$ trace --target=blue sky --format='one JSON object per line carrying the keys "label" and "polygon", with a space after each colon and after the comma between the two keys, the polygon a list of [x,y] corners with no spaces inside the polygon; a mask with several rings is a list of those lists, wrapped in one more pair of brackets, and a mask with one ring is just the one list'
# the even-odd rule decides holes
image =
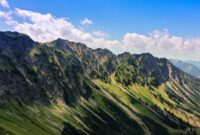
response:
{"label": "blue sky", "polygon": [[[18,24],[8,24],[8,20],[5,16],[1,17],[0,28],[2,30],[16,30],[28,34],[35,39],[40,41],[39,37],[34,37],[34,33],[30,33],[30,29],[38,30],[35,25],[39,23],[32,20],[30,14],[22,15],[22,11],[29,11],[43,15],[51,14],[54,19],[65,18],[66,22],[70,22],[75,28],[86,34],[87,40],[77,37],[77,34],[73,35],[65,34],[66,35],[57,34],[63,38],[80,41],[88,44],[89,46],[94,48],[102,46],[98,44],[103,44],[103,41],[106,42],[104,47],[112,50],[117,53],[125,51],[131,51],[131,53],[135,53],[150,52],[159,57],[164,57],[182,59],[187,59],[200,60],[199,52],[200,50],[200,9],[200,0],[61,0],[57,1],[53,0],[6,0],[10,7],[1,6],[0,11],[4,13],[12,12],[7,16],[12,16],[12,21],[14,20]],[[106,37],[96,37],[93,35],[95,32],[100,33]],[[91,34],[92,38],[95,42],[89,42],[87,33]],[[86,22],[85,25],[80,23],[86,18],[90,23]],[[24,22],[29,23],[29,26],[22,25]],[[45,39],[52,40],[50,36],[46,36]],[[16,14],[16,8],[21,10]],[[70,28],[65,25],[66,31]],[[102,38],[105,40],[95,39],[97,38]],[[25,28],[29,27],[29,31]],[[149,46],[145,44],[150,44]]]}
{"label": "blue sky", "polygon": [[195,36],[200,34],[200,16],[200,0],[59,0],[59,2],[54,0],[10,0],[10,6],[45,13],[51,13],[56,16],[61,17],[65,17],[70,18],[71,21],[78,24],[80,20],[85,17],[89,18],[94,21],[93,29],[97,28],[105,31],[112,35],[112,38],[120,38],[124,33],[129,32],[147,33],[152,31],[156,29],[161,29],[168,28],[172,34],[183,36]]}

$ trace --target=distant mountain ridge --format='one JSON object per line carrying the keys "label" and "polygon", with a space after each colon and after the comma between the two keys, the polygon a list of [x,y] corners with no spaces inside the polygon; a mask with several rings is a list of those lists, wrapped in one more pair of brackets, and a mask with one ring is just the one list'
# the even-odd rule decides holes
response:
{"label": "distant mountain ridge", "polygon": [[[194,63],[193,65],[193,62],[185,61],[183,61],[171,59],[169,60],[176,66],[185,72],[194,76],[200,78],[200,68],[197,66],[196,67]],[[197,64],[195,64],[198,65],[198,63],[199,62],[196,62]]]}
{"label": "distant mountain ridge", "polygon": [[106,49],[92,49],[83,44],[60,39],[47,43],[39,43],[34,41],[27,35],[15,32],[0,32],[0,134],[23,135],[69,135],[100,135],[104,134],[125,135],[140,135],[147,134],[158,135],[195,134],[199,134],[200,120],[200,79],[194,77],[182,71],[165,58],[157,58],[148,53],[140,54],[131,54],[127,52],[117,55]]}
{"label": "distant mountain ridge", "polygon": [[187,60],[186,62],[194,65],[198,68],[200,69],[200,62],[198,61]]}

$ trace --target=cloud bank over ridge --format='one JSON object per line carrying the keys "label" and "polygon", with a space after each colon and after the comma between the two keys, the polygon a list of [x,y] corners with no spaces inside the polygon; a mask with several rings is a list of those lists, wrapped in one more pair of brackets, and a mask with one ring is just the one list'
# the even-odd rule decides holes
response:
{"label": "cloud bank over ridge", "polygon": [[[180,59],[187,59],[200,60],[200,37],[191,37],[189,38],[172,35],[170,33],[167,29],[161,30],[156,30],[150,33],[146,34],[141,34],[132,32],[128,32],[124,34],[124,36],[120,39],[113,40],[108,38],[108,34],[100,30],[94,31],[87,31],[78,27],[74,24],[68,19],[54,16],[50,13],[42,14],[42,13],[16,8],[13,9],[9,8],[9,4],[6,5],[1,3],[2,6],[8,8],[0,10],[0,19],[4,21],[10,28],[10,30],[21,32],[27,34],[32,38],[37,41],[42,42],[48,42],[60,38],[67,39],[72,41],[81,42],[86,44],[92,48],[108,48],[116,53],[120,53],[126,51],[128,51],[132,53],[136,53],[149,52],[155,55],[160,57],[164,57]],[[92,24],[92,21],[87,18],[83,18],[85,19],[81,21],[82,26],[86,25],[88,26]]]}

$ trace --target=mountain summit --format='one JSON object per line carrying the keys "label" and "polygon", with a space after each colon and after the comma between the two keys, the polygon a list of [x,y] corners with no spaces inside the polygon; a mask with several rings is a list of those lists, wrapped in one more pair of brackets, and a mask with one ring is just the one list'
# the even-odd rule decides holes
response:
{"label": "mountain summit", "polygon": [[92,49],[83,44],[61,39],[46,43],[39,43],[34,41],[27,35],[15,32],[0,32],[0,130],[0,134],[23,135],[90,135],[100,135],[104,134],[123,135],[138,135],[146,134],[163,135],[171,134],[175,135],[180,134],[198,134],[200,125],[200,80],[186,73],[174,66],[171,62],[164,58],[157,58],[148,53],[140,54],[135,54],[125,53],[117,55],[106,49]]}

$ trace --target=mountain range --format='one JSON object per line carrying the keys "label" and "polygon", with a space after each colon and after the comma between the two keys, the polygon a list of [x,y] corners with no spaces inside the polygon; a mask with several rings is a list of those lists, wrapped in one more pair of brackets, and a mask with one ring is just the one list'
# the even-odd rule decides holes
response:
{"label": "mountain range", "polygon": [[148,53],[140,54],[131,54],[127,52],[117,55],[106,49],[93,49],[89,48],[84,44],[61,39],[46,43],[41,43],[33,41],[29,36],[16,32],[0,32],[0,134],[5,135],[103,135],[169,135],[191,135],[200,134],[200,79],[194,77],[174,66],[170,61],[165,58],[157,58]]}
{"label": "mountain range", "polygon": [[188,60],[184,62],[189,63],[195,65],[196,67],[200,69],[200,62],[198,61],[196,61]]}
{"label": "mountain range", "polygon": [[169,60],[175,65],[175,66],[179,68],[185,72],[194,76],[198,78],[200,78],[200,65],[198,65],[198,62],[188,61],[184,61],[172,59]]}

